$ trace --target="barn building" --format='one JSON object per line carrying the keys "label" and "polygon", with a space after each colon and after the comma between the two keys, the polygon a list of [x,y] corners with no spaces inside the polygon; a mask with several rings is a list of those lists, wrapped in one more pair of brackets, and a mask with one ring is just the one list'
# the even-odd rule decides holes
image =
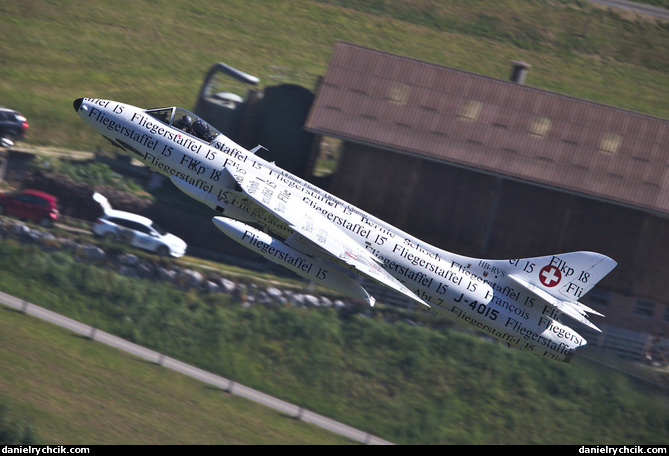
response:
{"label": "barn building", "polygon": [[329,190],[340,197],[438,247],[461,254],[494,259],[534,257],[576,250],[593,250],[613,257],[620,265],[581,301],[606,315],[592,320],[599,326],[624,328],[645,334],[669,336],[669,124],[667,120],[531,87],[522,83],[529,65],[515,61],[511,80],[501,80],[338,41],[306,122],[306,129],[319,136],[341,140],[339,163]]}

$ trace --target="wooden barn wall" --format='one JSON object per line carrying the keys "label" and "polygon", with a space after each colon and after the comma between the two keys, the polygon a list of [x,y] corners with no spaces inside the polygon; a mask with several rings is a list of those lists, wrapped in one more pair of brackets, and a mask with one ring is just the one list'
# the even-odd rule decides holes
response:
{"label": "wooden barn wall", "polygon": [[644,212],[555,190],[501,178],[435,162],[346,142],[331,191],[343,199],[423,240],[441,248],[465,255],[495,259],[541,256],[577,250],[589,250],[608,254],[620,264],[600,285],[610,291],[651,300],[660,304],[669,304],[669,225],[669,220]]}

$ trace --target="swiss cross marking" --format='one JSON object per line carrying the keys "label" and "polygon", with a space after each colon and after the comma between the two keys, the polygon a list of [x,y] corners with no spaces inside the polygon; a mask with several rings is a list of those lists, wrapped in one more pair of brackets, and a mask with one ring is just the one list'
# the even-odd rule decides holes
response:
{"label": "swiss cross marking", "polygon": [[548,265],[540,270],[539,278],[542,284],[546,287],[553,287],[557,285],[560,281],[562,279],[560,270],[556,267],[551,265]]}

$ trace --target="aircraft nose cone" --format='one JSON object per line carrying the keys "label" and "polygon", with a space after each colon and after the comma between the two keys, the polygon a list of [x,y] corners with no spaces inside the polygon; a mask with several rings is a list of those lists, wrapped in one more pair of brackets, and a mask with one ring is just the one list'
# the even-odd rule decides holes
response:
{"label": "aircraft nose cone", "polygon": [[75,100],[74,100],[73,104],[75,112],[79,112],[78,111],[83,101],[83,98],[79,98]]}

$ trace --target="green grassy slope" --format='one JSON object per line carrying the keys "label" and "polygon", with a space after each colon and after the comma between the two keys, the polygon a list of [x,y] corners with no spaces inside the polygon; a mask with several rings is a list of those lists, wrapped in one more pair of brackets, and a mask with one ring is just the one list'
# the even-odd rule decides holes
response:
{"label": "green grassy slope", "polygon": [[32,423],[42,444],[338,444],[353,443],[346,439],[243,399],[209,387],[199,382],[79,336],[36,319],[2,307],[0,311],[0,403],[5,403],[15,415]]}
{"label": "green grassy slope", "polygon": [[91,150],[104,143],[73,114],[71,100],[85,95],[116,99],[141,106],[178,105],[193,107],[203,76],[211,65],[220,60],[261,78],[263,85],[277,84],[268,77],[275,72],[270,66],[282,66],[311,76],[307,86],[325,71],[335,40],[342,40],[507,80],[512,60],[524,60],[532,65],[526,84],[669,118],[669,58],[666,52],[669,42],[669,24],[637,20],[634,15],[612,13],[579,0],[420,1],[392,0],[355,1],[275,0],[238,0],[193,2],[158,0],[124,0],[89,2],[82,0],[51,2],[30,0],[0,3],[0,28],[4,34],[0,46],[0,103],[23,111],[31,123],[29,142]]}
{"label": "green grassy slope", "polygon": [[[61,253],[48,254],[8,242],[0,242],[0,289],[166,354],[397,443],[414,444],[630,444],[666,442],[669,435],[669,405],[666,391],[656,391],[610,369],[602,369],[579,357],[570,364],[557,363],[444,327],[443,320],[434,320],[421,313],[410,316],[423,325],[408,325],[404,316],[379,306],[364,316],[367,307],[342,311],[255,304],[246,309],[226,295],[180,291],[170,284],[131,279],[106,268],[82,264]],[[65,342],[41,346],[44,353],[11,355],[12,349],[0,353],[0,393],[29,406],[38,436],[46,429],[83,419],[81,441],[101,442],[121,438],[141,442],[149,428],[161,429],[164,422],[179,421],[159,400],[163,383],[182,382],[152,365],[126,357],[112,358],[111,349],[84,361],[82,354],[96,345],[67,334]],[[237,409],[226,410],[225,394],[204,389],[166,394],[167,400],[189,410],[179,439],[215,439],[200,428],[244,419]],[[6,319],[4,313],[0,318],[9,327],[1,331],[17,343],[39,343],[49,333]],[[109,411],[112,417],[132,416],[135,432],[119,423],[107,429],[99,422],[91,426],[96,410]],[[302,441],[299,429],[285,430],[283,436],[258,436],[266,442]],[[212,421],[200,424],[196,416],[206,416]],[[93,367],[80,370],[77,366],[92,363]],[[0,340],[2,347],[11,347],[10,341]],[[212,406],[223,414],[211,416]]]}

